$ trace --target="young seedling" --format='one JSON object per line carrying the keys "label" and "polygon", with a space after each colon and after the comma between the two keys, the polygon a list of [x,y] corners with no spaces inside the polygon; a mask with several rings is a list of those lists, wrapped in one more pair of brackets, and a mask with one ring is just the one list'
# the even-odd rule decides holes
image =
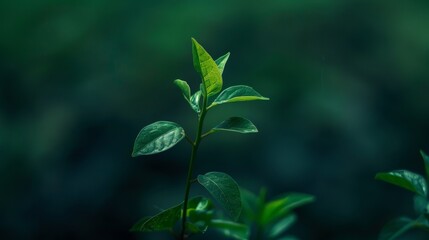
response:
{"label": "young seedling", "polygon": [[[152,232],[157,231],[168,231],[181,240],[186,239],[193,234],[204,233],[209,226],[220,230],[225,236],[237,239],[248,239],[248,228],[244,225],[235,222],[239,217],[242,210],[241,194],[237,183],[227,173],[217,172],[211,172],[195,177],[193,171],[199,146],[203,138],[220,131],[229,131],[241,133],[255,133],[259,131],[250,120],[240,117],[232,117],[222,122],[204,133],[203,128],[205,117],[209,110],[223,104],[235,102],[259,100],[270,100],[261,95],[252,88],[248,86],[241,85],[229,87],[222,91],[223,85],[222,74],[230,54],[228,53],[214,61],[209,54],[196,40],[192,38],[192,51],[194,68],[201,78],[201,82],[199,90],[192,94],[190,87],[187,82],[179,79],[174,81],[182,93],[184,98],[197,115],[198,119],[195,138],[191,139],[179,124],[168,121],[158,121],[143,128],[139,133],[135,141],[132,156],[135,157],[163,152],[171,148],[184,138],[191,144],[191,152],[183,202],[175,206],[165,210],[154,216],[143,218],[132,227],[132,231]],[[213,204],[209,198],[201,197],[188,198],[192,182],[199,182],[223,208],[225,213],[233,220],[215,219]]]}
{"label": "young seedling", "polygon": [[246,190],[242,189],[243,207],[243,212],[240,219],[246,226],[248,226],[251,233],[251,239],[260,240],[266,239],[279,240],[294,240],[298,238],[291,236],[284,236],[284,234],[295,222],[297,218],[293,211],[296,208],[314,201],[314,197],[311,195],[299,193],[289,193],[270,201],[266,200],[266,189],[261,189],[259,196],[257,196]]}
{"label": "young seedling", "polygon": [[395,239],[409,230],[416,228],[429,231],[429,214],[428,189],[427,189],[429,177],[429,156],[422,151],[420,151],[422,158],[423,158],[426,172],[426,179],[422,176],[416,173],[406,170],[394,170],[396,171],[378,173],[375,177],[377,180],[381,180],[408,190],[414,193],[414,206],[415,210],[418,215],[417,219],[412,219],[405,217],[398,218],[391,221],[384,226],[379,236],[378,240],[391,240]]}

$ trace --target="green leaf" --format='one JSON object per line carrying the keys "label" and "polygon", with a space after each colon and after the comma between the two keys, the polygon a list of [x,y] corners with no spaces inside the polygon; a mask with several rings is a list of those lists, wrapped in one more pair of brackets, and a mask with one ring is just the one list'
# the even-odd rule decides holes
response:
{"label": "green leaf", "polygon": [[293,225],[296,221],[296,215],[294,214],[288,214],[288,215],[276,222],[273,226],[269,231],[269,235],[272,239],[273,238],[277,237],[283,233]]}
{"label": "green leaf", "polygon": [[190,88],[187,82],[179,79],[176,79],[174,82],[175,85],[179,87],[180,91],[181,90],[184,97],[188,102],[190,102],[191,92]]}
{"label": "green leaf", "polygon": [[220,57],[216,60],[215,61],[215,62],[218,67],[221,74],[223,73],[226,63],[227,62],[230,55],[230,53],[229,52],[224,55]]}
{"label": "green leaf", "polygon": [[240,188],[241,197],[242,201],[242,207],[243,209],[241,215],[241,219],[244,223],[249,224],[253,222],[257,221],[257,217],[260,210],[261,209],[261,205],[258,200],[258,197],[254,194],[246,189]]}
{"label": "green leaf", "polygon": [[222,122],[218,125],[213,128],[212,130],[213,132],[220,131],[229,131],[241,133],[257,133],[258,131],[256,127],[250,120],[240,117],[232,117]]}
{"label": "green leaf", "polygon": [[427,198],[420,195],[415,195],[414,198],[414,208],[417,214],[426,214],[428,209],[428,202]]}
{"label": "green leaf", "polygon": [[208,97],[216,94],[220,92],[222,88],[223,83],[221,73],[216,63],[205,49],[192,37],[192,46],[193,62],[195,70],[201,75],[203,82],[204,88],[206,91]]}
{"label": "green leaf", "polygon": [[420,150],[420,153],[424,161],[426,174],[427,179],[429,180],[429,156],[422,150]]}
{"label": "green leaf", "polygon": [[315,198],[311,195],[298,193],[292,193],[285,196],[270,202],[266,204],[261,217],[261,224],[265,225],[277,220],[281,218],[290,213],[290,211],[300,206],[313,202]]}
{"label": "green leaf", "polygon": [[391,221],[384,226],[379,235],[379,236],[378,240],[391,240],[395,239],[407,231],[413,228],[415,224],[415,222],[410,219],[406,218],[399,218]]}
{"label": "green leaf", "polygon": [[198,113],[201,111],[201,104],[202,96],[201,91],[197,91],[191,96],[190,100],[190,104],[193,110]]}
{"label": "green leaf", "polygon": [[213,217],[214,213],[214,208],[213,204],[209,199],[202,197],[195,197],[188,202],[187,214],[188,218],[187,227],[188,232],[195,233],[204,233],[207,229],[209,224]]}
{"label": "green leaf", "polygon": [[179,125],[173,122],[165,121],[158,121],[147,126],[142,129],[139,133],[135,140],[134,147],[132,155],[134,157],[143,155],[147,155],[159,153],[165,151],[169,149],[175,145],[183,139],[185,135],[184,129]]}
{"label": "green leaf", "polygon": [[231,238],[241,240],[247,240],[249,237],[250,231],[248,227],[248,226],[238,223],[225,220],[217,219],[215,219],[211,221],[210,226],[218,230],[224,235]]}
{"label": "green leaf", "polygon": [[130,231],[137,232],[145,232],[164,231],[168,231],[172,230],[177,221],[180,219],[183,202],[181,204],[165,210],[154,216],[150,217],[146,217],[140,220],[132,227]]}
{"label": "green leaf", "polygon": [[375,178],[375,179],[384,181],[403,188],[408,190],[426,197],[427,195],[427,186],[426,181],[423,177],[418,174],[405,170],[395,170],[397,171],[393,171],[384,173],[378,173]]}
{"label": "green leaf", "polygon": [[236,85],[238,86],[233,86],[226,89],[221,92],[210,106],[209,108],[222,104],[227,103],[246,101],[263,100],[269,100],[269,98],[264,97],[256,91],[251,87],[243,85]]}
{"label": "green leaf", "polygon": [[238,185],[230,176],[224,173],[220,172],[210,172],[203,175],[198,175],[198,182],[207,189],[214,198],[220,203],[227,213],[233,220],[237,220],[240,215],[242,208],[240,192]]}

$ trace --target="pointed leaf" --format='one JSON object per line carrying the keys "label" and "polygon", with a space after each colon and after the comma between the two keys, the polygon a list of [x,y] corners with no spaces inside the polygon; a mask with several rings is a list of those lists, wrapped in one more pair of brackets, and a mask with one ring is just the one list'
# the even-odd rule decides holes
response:
{"label": "pointed leaf", "polygon": [[242,209],[241,198],[239,188],[237,183],[228,175],[224,173],[218,172],[210,172],[203,175],[198,175],[198,182],[207,189],[216,200],[220,203],[227,213],[233,220],[237,220],[240,215]]}
{"label": "pointed leaf", "polygon": [[194,67],[197,72],[201,75],[203,82],[204,88],[207,94],[207,96],[211,96],[221,92],[223,83],[221,73],[216,63],[205,49],[192,37],[192,50]]}
{"label": "pointed leaf", "polygon": [[426,174],[427,179],[429,180],[429,156],[422,150],[420,150],[420,153],[424,161]]}
{"label": "pointed leaf", "polygon": [[399,218],[391,221],[384,226],[379,236],[378,240],[391,240],[395,239],[407,231],[414,227],[415,222],[410,219],[406,218]]}
{"label": "pointed leaf", "polygon": [[156,215],[152,217],[148,217],[144,218],[139,221],[132,227],[130,231],[139,232],[146,232],[163,231],[167,231],[172,230],[177,221],[180,219],[182,207],[183,203],[165,210]]}
{"label": "pointed leaf", "polygon": [[264,97],[256,91],[251,87],[243,85],[236,85],[238,86],[233,86],[226,89],[221,92],[214,101],[209,108],[222,104],[227,103],[246,101],[263,100],[269,100],[269,98]]}
{"label": "pointed leaf", "polygon": [[292,193],[273,201],[267,203],[262,214],[261,219],[261,224],[265,225],[277,220],[281,218],[290,213],[294,209],[300,206],[310,203],[314,201],[314,196],[306,194],[296,193]]}
{"label": "pointed leaf", "polygon": [[269,235],[272,239],[273,238],[277,237],[283,233],[288,229],[295,223],[296,219],[296,215],[294,214],[288,214],[287,216],[283,218],[276,222],[273,226],[269,231]]}
{"label": "pointed leaf", "polygon": [[256,127],[250,120],[240,117],[232,117],[224,121],[212,129],[212,131],[216,132],[217,131],[229,131],[241,133],[257,133],[258,131]]}
{"label": "pointed leaf", "polygon": [[154,154],[165,151],[169,149],[175,145],[183,139],[185,135],[183,128],[179,125],[173,122],[163,121],[158,121],[147,126],[142,129],[139,133],[135,140],[134,147],[132,155],[134,157],[142,155],[147,155]]}
{"label": "pointed leaf", "polygon": [[227,62],[230,55],[230,53],[229,52],[224,55],[220,57],[216,60],[215,61],[215,62],[218,67],[221,74],[223,73],[226,63]]}
{"label": "pointed leaf", "polygon": [[393,171],[384,173],[378,173],[375,178],[375,179],[384,181],[398,186],[408,190],[426,197],[427,195],[427,187],[426,180],[421,176],[415,173],[405,170],[395,170],[397,171]]}
{"label": "pointed leaf", "polygon": [[212,219],[210,226],[218,230],[224,235],[231,238],[241,240],[248,240],[250,232],[248,226],[238,223],[225,220],[218,219],[214,219],[213,221]]}
{"label": "pointed leaf", "polygon": [[191,92],[190,88],[187,82],[179,79],[176,79],[174,82],[175,85],[178,86],[180,90],[181,90],[184,97],[189,103],[189,100],[190,102]]}

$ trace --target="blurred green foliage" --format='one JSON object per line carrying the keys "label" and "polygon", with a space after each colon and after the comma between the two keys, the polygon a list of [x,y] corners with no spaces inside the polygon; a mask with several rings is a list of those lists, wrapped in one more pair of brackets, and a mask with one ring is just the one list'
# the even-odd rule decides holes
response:
{"label": "blurred green foliage", "polygon": [[[0,2],[0,231],[1,239],[150,239],[139,235],[128,233],[128,229],[141,215],[150,214],[178,202],[182,194],[187,148],[180,144],[176,151],[145,159],[130,159],[135,132],[157,119],[170,119],[190,129],[195,122],[172,81],[178,77],[192,83],[193,90],[198,87],[199,78],[192,70],[189,38],[196,37],[214,57],[228,51],[232,52],[223,75],[228,86],[245,82],[272,99],[269,103],[240,104],[241,115],[251,118],[260,131],[257,136],[212,137],[201,151],[211,159],[202,159],[196,166],[198,172],[214,169],[231,173],[241,185],[254,191],[266,185],[274,195],[292,191],[306,192],[316,196],[317,202],[298,212],[299,222],[290,231],[302,239],[375,239],[379,230],[387,220],[410,211],[409,196],[398,197],[400,191],[373,180],[374,172],[406,166],[417,170],[420,163],[417,149],[429,149],[429,30],[429,2],[425,0],[397,1],[354,0],[298,1],[288,0],[258,1],[103,1],[97,0],[79,1],[18,0]],[[213,111],[208,128],[231,114],[233,106]],[[412,232],[409,239],[418,239]],[[164,239],[164,234],[153,239]]]}

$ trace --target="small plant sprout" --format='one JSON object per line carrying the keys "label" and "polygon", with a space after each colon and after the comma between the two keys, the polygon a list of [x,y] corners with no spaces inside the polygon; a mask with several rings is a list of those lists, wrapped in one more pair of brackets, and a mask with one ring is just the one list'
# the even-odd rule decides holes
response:
{"label": "small plant sprout", "polygon": [[[192,38],[192,51],[194,68],[201,78],[200,88],[193,94],[187,82],[179,79],[174,81],[175,85],[180,89],[185,100],[196,113],[198,120],[196,128],[196,135],[193,140],[178,123],[167,121],[158,121],[143,128],[139,133],[135,141],[132,157],[155,154],[168,150],[185,138],[191,144],[191,153],[185,187],[183,202],[161,212],[154,216],[143,218],[132,227],[131,231],[149,232],[160,231],[167,231],[171,233],[178,239],[183,240],[194,234],[204,234],[209,227],[218,230],[226,236],[235,239],[248,239],[249,231],[247,226],[236,222],[240,216],[242,209],[242,201],[239,187],[234,179],[226,173],[218,172],[210,172],[196,176],[193,171],[199,146],[203,139],[211,134],[223,131],[229,131],[241,133],[255,133],[259,131],[250,120],[240,117],[232,117],[222,122],[208,131],[204,131],[204,120],[209,110],[223,104],[246,101],[261,100],[269,100],[250,87],[242,85],[232,86],[222,91],[223,87],[222,74],[230,54],[228,53],[214,61],[209,54],[196,40]],[[208,198],[200,196],[189,198],[190,189],[193,182],[197,182],[205,188],[223,209],[229,219],[220,218],[215,214],[213,202]]]}
{"label": "small plant sprout", "polygon": [[396,171],[378,173],[375,177],[377,180],[381,180],[400,187],[412,192],[415,194],[414,199],[414,207],[418,217],[414,219],[411,219],[407,217],[401,217],[388,222],[383,228],[379,236],[378,240],[391,240],[395,239],[409,230],[416,228],[429,231],[429,214],[428,189],[427,189],[429,177],[429,156],[422,151],[420,151],[422,158],[423,158],[426,172],[426,179],[422,176],[416,173],[406,170],[394,170]]}

